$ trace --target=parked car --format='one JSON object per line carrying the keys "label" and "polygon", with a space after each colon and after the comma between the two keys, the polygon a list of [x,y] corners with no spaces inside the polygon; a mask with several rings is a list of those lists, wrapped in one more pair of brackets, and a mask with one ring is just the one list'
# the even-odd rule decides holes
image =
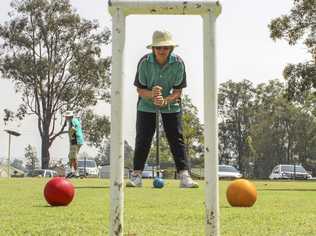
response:
{"label": "parked car", "polygon": [[95,177],[99,177],[99,169],[95,161],[90,159],[88,160],[78,160],[78,168],[79,174],[80,176]]}
{"label": "parked car", "polygon": [[271,179],[311,179],[312,177],[304,168],[302,165],[295,165],[281,164],[274,167],[269,177]]}
{"label": "parked car", "polygon": [[144,169],[142,173],[142,178],[153,178],[154,175],[155,177],[155,173],[153,174],[152,170],[146,170]]}
{"label": "parked car", "polygon": [[[157,174],[156,171],[156,167],[150,166],[146,164],[143,171],[142,172],[142,178],[155,178]],[[163,177],[163,172],[164,171],[160,170],[160,177]]]}
{"label": "parked car", "polygon": [[242,176],[242,174],[234,167],[230,165],[218,165],[219,169],[218,170],[218,175],[219,179],[234,179],[241,178]]}
{"label": "parked car", "polygon": [[58,176],[56,171],[48,169],[35,169],[31,171],[26,175],[29,177],[51,177]]}
{"label": "parked car", "polygon": [[[106,165],[104,166],[99,166],[99,178],[110,178],[110,165]],[[124,168],[124,176],[125,178],[129,178],[130,174],[133,171],[127,168]]]}
{"label": "parked car", "polygon": [[71,171],[71,169],[69,165],[70,164],[66,164],[64,170],[64,176],[67,176]]}

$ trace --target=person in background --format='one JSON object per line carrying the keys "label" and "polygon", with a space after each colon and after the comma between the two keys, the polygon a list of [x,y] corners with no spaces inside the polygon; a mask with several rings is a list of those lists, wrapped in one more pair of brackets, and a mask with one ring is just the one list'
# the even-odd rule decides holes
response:
{"label": "person in background", "polygon": [[184,63],[181,58],[173,53],[174,48],[178,45],[173,40],[169,32],[163,30],[153,32],[152,43],[146,47],[152,50],[152,52],[143,56],[139,62],[135,79],[134,84],[137,88],[139,99],[137,105],[136,134],[134,158],[134,169],[129,180],[126,184],[127,187],[142,187],[142,173],[149,153],[152,140],[155,131],[156,112],[158,108],[161,114],[163,125],[173,158],[180,177],[180,187],[187,188],[197,188],[198,184],[189,176],[188,167],[182,128],[182,111],[180,102],[181,98],[182,89],[186,87],[186,76]]}
{"label": "person in background", "polygon": [[80,149],[84,142],[83,133],[81,128],[81,124],[79,119],[74,117],[74,115],[73,111],[66,111],[65,116],[65,118],[68,124],[68,132],[70,144],[70,148],[68,156],[69,160],[69,164],[71,169],[71,171],[66,177],[66,178],[79,177],[79,174],[77,166],[77,157]]}

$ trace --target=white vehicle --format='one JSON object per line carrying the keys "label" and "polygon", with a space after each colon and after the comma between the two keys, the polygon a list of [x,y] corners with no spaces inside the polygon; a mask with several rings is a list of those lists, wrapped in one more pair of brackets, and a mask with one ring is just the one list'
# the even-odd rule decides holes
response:
{"label": "white vehicle", "polygon": [[47,169],[35,169],[33,170],[26,175],[29,177],[53,177],[57,176],[57,172],[53,170]]}
{"label": "white vehicle", "polygon": [[269,177],[269,178],[273,180],[274,179],[311,179],[312,177],[304,168],[302,165],[285,165],[281,164],[274,167]]}
{"label": "white vehicle", "polygon": [[[99,166],[99,177],[102,178],[110,178],[110,165],[105,165],[107,166]],[[127,168],[124,168],[124,176],[125,178],[129,178],[129,173],[130,175],[131,170]]]}
{"label": "white vehicle", "polygon": [[95,161],[96,160],[78,160],[78,167],[79,175],[82,176],[98,177],[99,175],[99,169]]}
{"label": "white vehicle", "polygon": [[[155,178],[157,174],[156,169],[156,167],[152,166],[150,166],[146,164],[143,171],[142,172],[142,178]],[[160,170],[160,175],[158,176],[163,177],[163,172],[164,171]]]}
{"label": "white vehicle", "polygon": [[242,176],[242,174],[234,167],[230,165],[218,165],[218,175],[219,179],[234,179],[241,178]]}

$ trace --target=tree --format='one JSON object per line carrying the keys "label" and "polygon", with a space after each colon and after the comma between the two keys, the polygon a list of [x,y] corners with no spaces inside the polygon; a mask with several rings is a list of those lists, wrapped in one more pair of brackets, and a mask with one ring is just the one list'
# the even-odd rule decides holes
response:
{"label": "tree", "polygon": [[239,83],[229,81],[220,85],[219,98],[219,150],[220,163],[236,163],[245,176],[261,178],[267,178],[274,166],[278,164],[290,164],[299,163],[316,173],[316,161],[315,157],[316,151],[316,124],[315,113],[316,97],[309,93],[303,94],[304,103],[289,101],[285,95],[286,91],[285,83],[278,80],[272,80],[267,83],[260,84],[254,88],[249,81],[243,81]]}
{"label": "tree", "polygon": [[235,160],[238,167],[244,175],[253,157],[248,155],[251,155],[249,144],[250,129],[253,117],[253,103],[255,94],[255,90],[251,82],[247,80],[244,80],[240,82],[234,82],[230,80],[220,85],[218,99],[218,112],[220,117],[219,130],[219,140],[220,162],[227,163],[231,162]]}
{"label": "tree", "polygon": [[[160,118],[159,129],[159,160],[161,164],[171,163],[173,159],[170,150],[169,145],[162,125],[162,121]],[[147,163],[150,165],[156,165],[157,145],[156,133],[153,138],[149,154],[147,159]]]}
{"label": "tree", "polygon": [[315,152],[315,120],[312,113],[315,106],[315,102],[313,96],[305,97],[305,104],[289,102],[284,95],[286,92],[286,88],[284,84],[277,80],[273,80],[266,84],[261,84],[256,87],[256,96],[254,109],[255,113],[253,122],[250,131],[252,139],[252,145],[255,151],[254,171],[255,177],[264,178],[268,177],[273,167],[278,164],[291,164],[298,163],[306,165],[312,160]]}
{"label": "tree", "polygon": [[34,169],[38,167],[38,161],[39,163],[37,156],[36,148],[33,146],[29,145],[25,148],[25,152],[26,164],[25,166],[28,171],[34,170]]}
{"label": "tree", "polygon": [[259,84],[256,89],[256,95],[254,103],[254,108],[255,114],[252,126],[250,131],[256,152],[256,158],[254,161],[254,169],[255,177],[266,178],[276,164],[284,163],[288,163],[287,159],[290,154],[289,143],[294,142],[288,131],[293,124],[289,115],[290,111],[290,104],[284,97],[285,89],[283,84],[277,80],[274,81],[271,81],[267,84]]}
{"label": "tree", "polygon": [[[199,162],[195,160],[203,156],[202,152],[203,152],[202,144],[203,140],[203,127],[199,120],[198,116],[198,112],[197,108],[193,105],[191,100],[187,94],[182,98],[181,102],[183,117],[182,116],[183,128],[183,133],[184,141],[186,149],[186,153],[188,160],[190,166],[192,162]],[[162,120],[160,119],[159,129],[160,133],[159,148],[159,159],[163,166],[169,166],[173,161],[172,152],[171,154],[170,149],[162,124]],[[155,135],[152,143],[148,159],[148,163],[151,165],[156,165],[156,135]]]}
{"label": "tree", "polygon": [[24,170],[25,169],[23,165],[23,161],[18,159],[14,159],[11,165],[13,167],[20,170]]}
{"label": "tree", "polygon": [[83,19],[72,9],[68,0],[21,0],[10,3],[14,11],[10,14],[10,21],[0,26],[0,36],[2,40],[0,46],[2,50],[0,56],[0,70],[4,78],[12,81],[15,85],[16,91],[22,93],[22,101],[17,114],[23,116],[31,114],[37,116],[37,122],[42,144],[41,148],[42,168],[47,168],[50,160],[49,149],[56,138],[61,135],[66,125],[58,126],[56,122],[58,114],[68,110],[80,111],[95,104],[99,98],[109,101],[109,80],[110,58],[102,58],[101,45],[109,44],[110,30],[99,31],[97,22]]}
{"label": "tree", "polygon": [[191,163],[203,156],[202,151],[203,153],[203,146],[202,144],[204,139],[203,136],[203,126],[200,121],[198,115],[198,109],[193,105],[191,100],[188,95],[185,95],[182,100],[183,118],[183,131],[184,141],[186,149],[186,152],[189,164],[189,168],[193,164]]}
{"label": "tree", "polygon": [[96,148],[98,153],[95,159],[97,165],[108,165],[110,160],[110,149],[109,144],[110,126],[110,122],[108,116],[99,115],[95,114],[90,108],[83,113],[81,118],[82,122],[82,128],[84,132],[85,136],[85,140],[89,146],[92,146]]}
{"label": "tree", "polygon": [[[293,147],[293,154],[299,159],[293,160],[300,163],[305,166],[309,166],[315,170],[316,170],[315,162],[316,160],[316,123],[315,116],[310,112],[311,110],[306,106],[302,107],[298,107],[295,118],[294,128],[296,132],[294,133],[295,143]],[[314,102],[312,105],[314,110],[315,104]]]}
{"label": "tree", "polygon": [[3,112],[4,112],[4,116],[3,120],[5,125],[7,125],[8,122],[10,121],[10,122],[14,120],[14,112],[10,111],[12,110],[4,109]]}
{"label": "tree", "polygon": [[110,144],[109,140],[106,140],[99,144],[102,144],[98,147],[97,156],[95,158],[97,165],[101,165],[101,166],[105,165],[109,165],[110,163]]}
{"label": "tree", "polygon": [[[98,153],[95,159],[98,165],[110,165],[110,142],[109,138],[110,134],[110,122],[108,117],[94,114],[92,110],[87,110],[82,117],[82,127],[84,131],[86,140],[88,145],[96,147]],[[133,150],[126,140],[124,140],[124,150],[125,166],[131,168],[132,164],[132,158]]]}
{"label": "tree", "polygon": [[99,115],[95,114],[94,113],[93,111],[89,109],[84,112],[81,118],[82,120],[82,129],[84,130],[85,138],[85,139],[88,144],[88,145],[93,146],[97,148],[99,148],[103,145],[104,141],[107,141],[109,137],[110,133],[110,122],[108,117],[106,116]]}
{"label": "tree", "polygon": [[284,76],[288,83],[288,93],[289,99],[302,100],[301,93],[316,87],[316,12],[316,0],[293,0],[294,5],[289,14],[273,19],[269,25],[270,35],[273,40],[280,39],[286,40],[291,45],[295,45],[302,40],[311,55],[311,60],[308,62],[296,64],[288,64],[284,70]]}
{"label": "tree", "polygon": [[[103,142],[98,147],[98,153],[95,159],[97,164],[100,165],[109,165],[110,163],[110,140],[103,140]],[[124,164],[125,168],[132,168],[133,164],[133,152],[134,152],[132,148],[126,140],[124,140]]]}
{"label": "tree", "polygon": [[125,139],[124,141],[124,164],[125,168],[129,168],[129,169],[133,168],[133,155],[134,151],[133,149]]}

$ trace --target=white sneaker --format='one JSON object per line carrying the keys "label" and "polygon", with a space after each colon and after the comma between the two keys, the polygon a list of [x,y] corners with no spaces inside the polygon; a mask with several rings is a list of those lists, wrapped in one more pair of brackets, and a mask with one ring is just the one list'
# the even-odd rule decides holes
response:
{"label": "white sneaker", "polygon": [[180,171],[179,176],[180,174],[180,188],[198,188],[199,186],[197,182],[193,181],[189,174],[187,170],[182,170],[184,171]]}
{"label": "white sneaker", "polygon": [[131,174],[131,176],[129,180],[127,181],[126,186],[127,187],[142,187],[142,179],[141,174]]}
{"label": "white sneaker", "polygon": [[66,176],[65,178],[71,178],[75,177],[74,173],[73,172],[69,172]]}

